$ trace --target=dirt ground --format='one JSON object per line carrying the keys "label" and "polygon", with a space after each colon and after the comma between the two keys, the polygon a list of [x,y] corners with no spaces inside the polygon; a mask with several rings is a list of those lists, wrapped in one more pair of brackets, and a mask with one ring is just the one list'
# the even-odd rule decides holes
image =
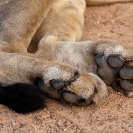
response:
{"label": "dirt ground", "polygon": [[[99,105],[98,106],[94,105],[86,107],[81,107],[66,105],[64,105],[57,101],[50,99],[46,99],[47,105],[45,109],[32,113],[25,115],[21,115],[11,111],[6,106],[0,105],[1,110],[0,111],[0,133],[133,133],[133,98],[128,98],[122,94],[116,92],[109,88],[110,94],[106,101]],[[88,39],[92,40],[99,39],[112,39],[124,44],[132,46],[133,40],[133,3],[128,3],[124,4],[117,4],[105,6],[97,7],[88,7],[85,16],[85,25],[83,37],[83,40],[88,40]]]}

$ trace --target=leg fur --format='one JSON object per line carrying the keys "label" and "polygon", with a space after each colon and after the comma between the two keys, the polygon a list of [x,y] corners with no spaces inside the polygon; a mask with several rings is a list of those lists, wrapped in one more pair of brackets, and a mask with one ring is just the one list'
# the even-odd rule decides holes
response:
{"label": "leg fur", "polygon": [[[15,99],[9,96],[9,100],[5,99],[7,95],[11,94],[13,97],[14,90],[18,89],[19,91],[23,91],[18,87],[21,85],[23,86],[23,84],[15,84],[16,83],[22,83],[33,84],[34,79],[37,77],[41,78],[45,84],[47,88],[51,88],[56,89],[60,88],[60,82],[55,86],[52,81],[63,80],[64,84],[61,89],[61,98],[58,99],[63,99],[70,102],[66,96],[70,94],[63,93],[65,90],[75,94],[70,96],[73,100],[75,96],[85,98],[84,105],[88,105],[92,101],[97,103],[107,96],[107,90],[106,86],[102,81],[98,82],[100,78],[84,73],[80,72],[77,68],[73,67],[60,63],[41,60],[37,58],[37,57],[33,55],[20,53],[15,52],[26,52],[27,46],[37,29],[41,25],[43,21],[50,9],[51,3],[47,0],[46,1],[42,0],[38,1],[34,0],[30,1],[30,4],[25,1],[23,4],[21,0],[16,2],[9,0],[5,4],[3,0],[1,5],[2,5],[0,10],[1,16],[4,14],[3,18],[1,19],[0,50],[1,50],[0,55],[0,82],[1,86],[7,86],[2,88],[2,92],[4,88],[6,91],[1,102],[6,105],[18,112],[25,112],[34,111],[36,108],[30,108],[27,105],[28,101],[22,102],[19,98],[19,102],[18,100],[13,107],[12,103]],[[51,11],[55,8],[57,11],[57,17],[59,14],[59,23],[62,23],[63,20],[69,19],[68,15],[72,15],[72,18],[79,14],[80,18],[78,18],[79,22],[75,21],[76,27],[72,27],[73,20],[69,21],[65,21],[65,25],[57,25],[58,29],[53,35],[55,35],[63,30],[64,37],[67,39],[77,40],[81,38],[82,31],[83,25],[83,15],[85,7],[84,0],[77,1],[64,1],[64,2],[60,0],[59,2],[55,1],[54,5]],[[103,90],[103,92],[98,90],[98,94],[102,94],[95,96],[95,88],[99,82],[101,86],[96,88],[99,90]],[[51,30],[47,29],[45,34],[49,36],[51,34]],[[23,92],[18,94],[14,95],[18,98],[22,96],[23,97]],[[61,12],[60,9],[65,9],[65,14],[60,15]],[[61,35],[62,33],[57,35],[57,38],[64,40]],[[19,108],[18,105],[21,104],[28,109]],[[79,88],[79,81],[82,89],[81,91],[76,90],[76,88]],[[41,103],[36,109],[42,108],[43,104]],[[34,92],[33,96],[29,94],[29,97],[37,97]],[[69,28],[67,34],[66,33],[65,28]],[[76,6],[82,4],[81,8]],[[70,9],[72,11],[71,13],[66,9]],[[52,29],[52,33],[57,30]],[[44,32],[38,35],[43,35],[44,37]],[[43,85],[43,91],[45,91],[45,87]],[[66,16],[66,19],[61,17]],[[71,101],[73,103],[75,103],[72,99]],[[30,86],[26,85],[26,88]],[[71,7],[71,2],[73,3]],[[52,27],[54,24],[52,22]],[[71,34],[69,37],[69,32]],[[11,103],[8,101],[11,100]],[[8,12],[4,12],[8,10]],[[89,92],[86,94],[85,92]],[[35,8],[32,7],[35,6]],[[58,22],[55,23],[58,24]],[[31,101],[34,102],[34,100]]]}
{"label": "leg fur", "polygon": [[[98,103],[108,95],[108,92],[105,84],[100,79],[98,76],[87,73],[82,72],[77,69],[77,68],[66,65],[62,63],[53,62],[49,61],[43,61],[35,58],[30,55],[24,54],[26,55],[20,54],[1,53],[0,55],[1,59],[1,65],[0,67],[4,66],[4,67],[0,72],[1,78],[0,76],[1,85],[4,86],[17,83],[23,83],[34,84],[34,79],[37,77],[41,78],[45,84],[45,85],[40,86],[42,90],[47,93],[47,89],[60,90],[61,92],[61,96],[62,96],[64,91],[68,91],[74,93],[78,96],[85,99],[84,103],[81,104],[84,105],[88,105],[92,100],[94,103]],[[59,80],[63,81],[63,84],[59,82],[54,82],[52,81],[57,81]],[[58,96],[57,99],[64,99],[64,96],[62,97]],[[96,95],[95,93],[95,88],[97,91]],[[79,103],[71,102],[80,105]],[[65,100],[67,101],[66,97]],[[55,98],[54,95],[53,98]]]}
{"label": "leg fur", "polygon": [[[96,55],[100,54],[104,54],[104,58],[108,58],[109,55],[117,54],[123,57],[127,57],[127,53],[132,53],[132,51],[130,52],[123,48],[122,46],[115,42],[106,40],[104,41],[94,41],[80,42],[76,42],[78,36],[72,29],[81,29],[79,30],[74,30],[79,32],[82,28],[82,19],[78,19],[80,18],[79,16],[83,17],[84,11],[82,6],[82,14],[76,11],[77,14],[72,21],[69,21],[73,28],[71,29],[71,26],[68,25],[67,20],[64,16],[63,23],[64,28],[63,26],[61,30],[60,31],[60,26],[57,24],[60,24],[60,20],[62,23],[62,17],[58,17],[58,23],[55,21],[50,21],[52,18],[52,13],[53,15],[54,16],[59,16],[57,14],[55,15],[54,12],[50,12],[50,14],[46,19],[47,23],[42,25],[41,29],[48,29],[45,31],[46,30],[41,30],[41,36],[37,53],[36,54],[38,58],[43,58],[45,55],[45,59],[51,61],[57,61],[66,63],[77,67],[82,71],[95,73],[101,76],[102,78],[104,77],[100,74],[99,74],[97,68],[99,67],[95,60]],[[112,83],[112,78],[116,79],[114,73],[114,68],[113,70],[108,67],[107,68],[107,63],[105,68],[105,66],[102,68],[107,71],[110,74],[104,78],[108,80],[104,81],[109,85],[113,84]],[[70,9],[76,9],[75,6],[80,8],[80,4],[71,4],[72,8],[68,9],[66,13],[70,11],[72,10]],[[66,36],[65,32],[66,33],[67,26],[70,32]],[[72,24],[77,22],[81,23],[80,24],[80,25],[75,24],[75,25]],[[56,27],[55,34],[52,30]],[[54,9],[58,14],[58,9],[54,8]],[[47,26],[48,23],[51,23],[50,27]],[[71,33],[73,33],[73,36],[71,36]],[[57,5],[61,2],[57,3],[56,2]],[[105,72],[104,70],[102,73]],[[39,29],[38,32],[39,34]]]}
{"label": "leg fur", "polygon": [[[12,97],[16,88],[21,91],[21,89],[18,89],[20,85],[28,87],[30,86],[26,84],[34,84],[34,80],[37,76],[44,82],[38,85],[41,90],[47,93],[54,98],[60,99],[72,103],[79,105],[87,105],[91,103],[91,102],[98,103],[108,95],[107,87],[103,81],[99,77],[94,74],[87,72],[93,72],[93,73],[97,70],[98,64],[94,60],[97,54],[104,54],[106,59],[112,54],[118,54],[124,58],[127,62],[126,56],[127,58],[126,51],[120,50],[114,45],[115,43],[109,41],[101,42],[103,41],[89,42],[91,41],[76,43],[81,39],[84,20],[85,2],[84,0],[57,0],[52,1],[46,0],[47,1],[41,0],[39,2],[35,0],[31,0],[29,6],[29,2],[22,3],[23,1],[19,0],[15,3],[14,0],[9,0],[6,4],[1,4],[0,11],[2,18],[0,19],[1,23],[0,28],[1,32],[0,37],[0,51],[0,84],[7,87],[2,87],[1,89],[5,94],[2,98],[1,103],[6,105],[18,112],[27,112],[36,110],[43,107],[43,99],[39,92],[38,96],[35,94],[37,90],[32,86],[30,90],[35,89],[35,93],[33,95],[28,92],[30,97],[38,97],[38,101],[40,98],[40,104],[34,108],[30,108],[27,104],[29,100],[23,102],[19,99],[20,104],[28,109],[19,108],[17,101],[14,106],[8,101],[10,100],[12,101],[17,100],[11,97],[5,101],[5,97],[10,93]],[[29,50],[33,46],[31,52],[37,48],[34,44],[39,43],[39,47],[38,51],[35,55],[19,53],[13,53],[16,52],[25,52],[30,42]],[[14,96],[18,97],[25,97],[25,92],[22,91],[22,96],[19,92]],[[58,62],[63,62],[71,65],[71,66],[64,64]],[[21,83],[27,83],[25,84],[19,84]],[[34,98],[31,102],[34,102]],[[106,67],[104,65],[103,69]],[[4,88],[6,92],[3,91]],[[78,68],[72,67],[74,66]]]}
{"label": "leg fur", "polygon": [[47,16],[42,23],[33,37],[31,42],[28,48],[28,52],[36,52],[37,46],[41,39],[43,39],[43,37],[55,36],[57,39],[57,41],[80,41],[82,37],[82,33],[84,25],[84,14],[86,6],[85,1],[83,0],[55,0]]}
{"label": "leg fur", "polygon": [[2,51],[9,52],[27,52],[27,48],[32,38],[38,27],[39,27],[43,20],[46,16],[50,9],[52,4],[52,1],[50,0],[43,0],[35,1],[37,0],[32,0],[29,2],[26,0],[25,1],[21,0],[16,0],[18,1],[12,0],[6,0],[6,2],[3,0],[1,0],[0,3],[0,47]]}
{"label": "leg fur", "polygon": [[[99,75],[103,80],[106,84],[112,86],[115,90],[126,93],[129,96],[131,96],[133,91],[132,80],[131,80],[133,76],[132,73],[133,50],[129,50],[124,47],[118,43],[115,42],[110,40],[93,41],[81,42],[74,42],[70,41],[66,42],[56,41],[56,38],[50,36],[48,40],[48,38],[44,38],[40,44],[38,51],[40,53],[35,53],[41,56],[39,57],[43,59],[43,55],[47,54],[46,58],[49,60],[54,60],[66,63],[78,67],[81,71],[88,72],[92,72]],[[54,55],[50,56],[52,58],[49,58],[47,51],[43,53],[42,49],[49,49],[50,53],[54,53]],[[129,73],[131,74],[129,76],[128,72]],[[52,46],[52,48],[49,47]],[[46,45],[49,44],[51,45]],[[125,66],[127,67],[122,67]],[[121,80],[124,79],[126,80]]]}

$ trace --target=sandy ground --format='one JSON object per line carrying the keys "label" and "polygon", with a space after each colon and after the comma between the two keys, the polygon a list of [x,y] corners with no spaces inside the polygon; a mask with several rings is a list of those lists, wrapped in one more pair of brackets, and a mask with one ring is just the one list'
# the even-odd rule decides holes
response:
{"label": "sandy ground", "polygon": [[[51,99],[47,99],[47,108],[36,112],[25,115],[21,115],[11,111],[6,106],[0,105],[1,110],[0,111],[0,133],[58,133],[100,133],[133,133],[133,98],[128,98],[121,94],[116,92],[109,88],[110,96],[102,104],[98,106],[94,105],[87,107],[79,107],[75,106],[63,105],[59,102]],[[125,4],[118,4],[106,6],[96,7],[88,7],[85,16],[85,24],[83,40],[91,39],[89,40],[102,39],[104,38],[109,39],[113,39],[125,44],[132,46],[133,33],[133,3],[129,3]]]}

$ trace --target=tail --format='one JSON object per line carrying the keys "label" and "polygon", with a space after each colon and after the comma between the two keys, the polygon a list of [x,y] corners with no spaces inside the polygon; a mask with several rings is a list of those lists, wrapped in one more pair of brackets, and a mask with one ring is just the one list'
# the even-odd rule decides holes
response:
{"label": "tail", "polygon": [[44,96],[41,91],[40,89],[35,86],[29,84],[23,83],[17,83],[12,85],[1,87],[0,88],[0,103],[7,106],[13,110],[14,111],[18,113],[27,113],[31,112],[44,108],[45,105]]}

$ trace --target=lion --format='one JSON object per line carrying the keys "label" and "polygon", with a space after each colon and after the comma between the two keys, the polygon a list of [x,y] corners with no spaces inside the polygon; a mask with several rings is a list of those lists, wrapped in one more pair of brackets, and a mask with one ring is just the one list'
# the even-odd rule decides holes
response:
{"label": "lion", "polygon": [[64,102],[81,106],[88,106],[93,103],[98,104],[102,102],[108,95],[108,91],[107,86],[112,86],[115,90],[123,93],[130,97],[133,95],[133,81],[132,83],[133,75],[133,50],[127,48],[123,45],[111,40],[81,41],[84,24],[84,13],[87,5],[100,5],[118,2],[128,2],[133,0],[59,0],[1,0],[0,3],[0,86],[0,103],[5,105],[19,113],[28,113],[45,107],[45,99],[46,95],[50,97]]}

